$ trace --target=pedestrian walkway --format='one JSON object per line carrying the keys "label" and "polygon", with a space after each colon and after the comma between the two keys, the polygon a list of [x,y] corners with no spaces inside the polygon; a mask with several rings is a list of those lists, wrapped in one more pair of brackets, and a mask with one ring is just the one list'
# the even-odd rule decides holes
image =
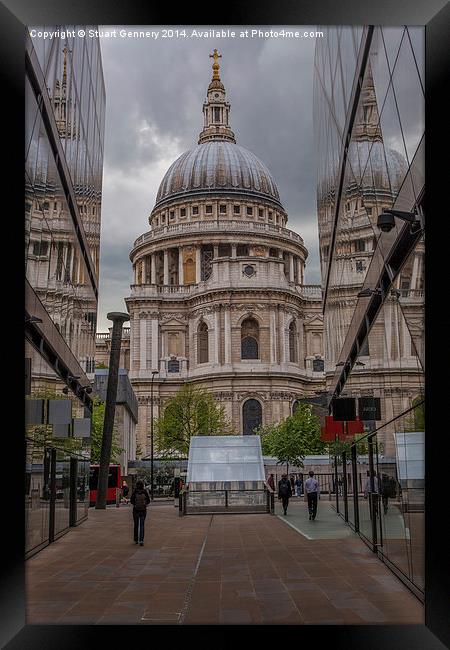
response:
{"label": "pedestrian walkway", "polygon": [[[274,515],[193,515],[180,518],[177,509],[171,504],[149,508],[146,524],[145,545],[141,547],[133,544],[131,508],[127,506],[90,511],[87,521],[26,562],[27,600],[27,623],[88,624],[391,624],[423,624],[423,606],[373,554],[356,535],[310,540]],[[317,524],[325,513],[324,503],[320,503]],[[289,513],[297,507],[291,502]],[[288,514],[287,520],[296,516]]]}
{"label": "pedestrian walkway", "polygon": [[275,506],[275,512],[279,518],[302,534],[305,537],[310,540],[321,539],[339,539],[349,537],[358,537],[351,529],[348,525],[346,525],[333,507],[333,503],[328,500],[320,499],[318,502],[317,515],[314,521],[309,521],[309,514],[306,500],[302,497],[294,497],[289,500],[288,514],[284,517],[281,502],[276,501]]}

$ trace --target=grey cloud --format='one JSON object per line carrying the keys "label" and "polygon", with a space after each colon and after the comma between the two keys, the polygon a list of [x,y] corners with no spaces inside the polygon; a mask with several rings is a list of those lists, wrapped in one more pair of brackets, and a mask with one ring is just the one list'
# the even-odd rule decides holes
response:
{"label": "grey cloud", "polygon": [[308,248],[307,282],[320,283],[316,215],[316,165],[314,154],[312,110],[314,40],[304,39],[295,41],[267,39],[180,40],[172,39],[153,41],[148,39],[102,40],[101,44],[107,99],[103,193],[101,255],[101,297],[99,309],[99,328],[108,327],[105,315],[108,308],[123,308],[123,297],[129,294],[131,267],[128,255],[135,238],[148,229],[148,216],[152,208],[159,184],[168,166],[184,151],[195,146],[202,126],[202,108],[211,74],[210,54],[215,46],[222,55],[220,72],[231,104],[231,124],[239,144],[251,150],[267,165],[275,179],[284,205],[289,215],[289,226],[303,237]]}

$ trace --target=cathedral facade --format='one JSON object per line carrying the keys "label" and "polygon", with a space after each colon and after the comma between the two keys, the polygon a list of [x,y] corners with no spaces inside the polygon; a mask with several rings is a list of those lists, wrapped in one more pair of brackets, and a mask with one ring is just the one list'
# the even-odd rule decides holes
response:
{"label": "cathedral facade", "polygon": [[150,416],[158,417],[166,402],[187,381],[210,391],[216,400],[223,404],[236,434],[251,434],[256,427],[281,420],[291,414],[298,399],[314,396],[324,386],[323,329],[320,286],[304,284],[305,264],[308,253],[301,236],[286,227],[288,218],[273,178],[265,165],[253,153],[238,144],[230,127],[230,108],[219,72],[217,50],[213,53],[213,73],[203,108],[204,123],[197,146],[181,155],[169,168],[160,185],[155,204],[149,218],[150,230],[135,240],[130,256],[134,273],[131,294],[125,299],[130,315],[130,378],[139,403],[138,441],[144,455],[150,446]]}

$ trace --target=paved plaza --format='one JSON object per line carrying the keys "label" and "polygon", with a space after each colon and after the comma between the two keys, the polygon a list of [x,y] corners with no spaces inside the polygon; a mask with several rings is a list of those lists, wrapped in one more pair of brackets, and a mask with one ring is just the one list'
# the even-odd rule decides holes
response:
{"label": "paved plaza", "polygon": [[393,624],[424,624],[423,606],[334,512],[329,501],[320,500],[317,521],[309,522],[304,501],[292,499],[287,517],[261,514],[249,515],[193,515],[180,518],[172,502],[156,503],[149,508],[146,523],[145,546],[136,546],[132,539],[132,516],[130,506],[110,507],[102,512],[91,508],[87,521],[27,561],[27,624]]}

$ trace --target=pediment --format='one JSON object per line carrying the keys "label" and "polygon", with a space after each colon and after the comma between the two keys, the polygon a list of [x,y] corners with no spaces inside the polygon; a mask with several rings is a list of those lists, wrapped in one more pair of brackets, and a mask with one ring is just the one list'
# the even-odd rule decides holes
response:
{"label": "pediment", "polygon": [[315,327],[313,326],[323,327],[323,317],[319,315],[316,315],[307,320],[305,320],[304,325],[306,327]]}
{"label": "pediment", "polygon": [[162,321],[162,327],[180,327],[184,328],[186,326],[186,322],[183,320],[175,318],[170,318],[170,319]]}

